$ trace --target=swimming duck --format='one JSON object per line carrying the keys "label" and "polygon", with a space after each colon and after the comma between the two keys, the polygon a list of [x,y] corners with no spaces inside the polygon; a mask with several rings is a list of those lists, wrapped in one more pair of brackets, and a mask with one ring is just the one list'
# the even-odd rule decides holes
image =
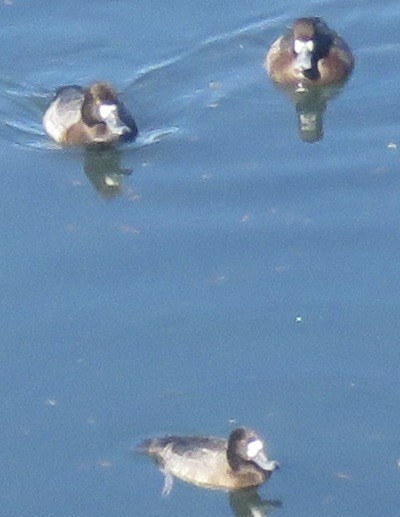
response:
{"label": "swimming duck", "polygon": [[122,102],[117,98],[117,94],[109,84],[102,82],[97,82],[86,88],[74,85],[61,87],[56,91],[55,96],[48,107],[43,117],[43,126],[48,135],[59,144],[71,145],[106,144],[133,141],[137,135],[138,131],[134,120]]}
{"label": "swimming duck", "polygon": [[198,436],[168,436],[146,440],[138,450],[150,456],[158,463],[165,477],[162,495],[168,495],[173,488],[173,476],[198,486],[211,489],[234,490],[257,486],[265,482],[277,467],[278,463],[267,458],[264,449],[264,443],[253,430],[244,428],[236,428],[231,432],[228,440],[221,438]]}
{"label": "swimming duck", "polygon": [[320,86],[330,85],[344,81],[351,72],[354,66],[354,58],[349,48],[343,39],[330,29],[322,19],[317,17],[297,19],[287,34],[279,37],[272,45],[267,54],[264,65],[273,81],[282,86],[294,86],[300,88],[306,88],[313,85]]}

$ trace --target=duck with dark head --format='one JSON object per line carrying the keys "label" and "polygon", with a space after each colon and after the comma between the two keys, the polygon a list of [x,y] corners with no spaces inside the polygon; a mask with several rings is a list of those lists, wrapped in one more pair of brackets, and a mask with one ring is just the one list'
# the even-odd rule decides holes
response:
{"label": "duck with dark head", "polygon": [[61,87],[57,90],[43,117],[43,125],[46,132],[51,138],[59,144],[77,146],[95,144],[112,144],[131,141],[136,138],[138,131],[135,121],[123,103],[119,100],[116,92],[108,83],[97,82],[86,88],[74,85]]}
{"label": "duck with dark head", "polygon": [[350,75],[354,67],[354,58],[346,42],[320,18],[315,17],[297,19],[287,33],[279,37],[271,46],[266,56],[264,65],[270,77],[278,88],[288,94],[296,108],[300,138],[305,142],[312,143],[323,139],[323,115],[329,100],[338,95],[342,87]]}
{"label": "duck with dark head", "polygon": [[302,88],[314,86],[325,86],[343,82],[350,74],[354,66],[354,58],[346,42],[320,18],[315,17],[297,19],[287,34],[280,36],[271,46],[266,56],[265,65],[269,75],[274,82],[282,86],[292,86]]}
{"label": "duck with dark head", "polygon": [[172,489],[174,476],[184,481],[204,488],[228,490],[229,491],[258,486],[265,482],[278,466],[278,462],[268,459],[264,449],[264,443],[252,429],[238,428],[232,431],[228,440],[221,438],[198,436],[168,436],[146,440],[138,450],[153,458],[159,466],[165,477],[163,495],[169,494]]}

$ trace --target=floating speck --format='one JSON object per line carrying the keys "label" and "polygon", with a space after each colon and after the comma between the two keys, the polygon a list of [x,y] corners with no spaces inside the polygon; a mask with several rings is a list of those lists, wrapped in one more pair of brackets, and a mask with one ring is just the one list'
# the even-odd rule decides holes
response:
{"label": "floating speck", "polygon": [[119,227],[119,231],[124,234],[128,234],[135,235],[139,234],[140,232],[138,229],[133,226],[129,224],[124,224],[126,225],[122,225]]}
{"label": "floating speck", "polygon": [[97,466],[101,467],[102,468],[110,468],[114,465],[113,464],[111,461],[107,460],[101,460],[97,462]]}
{"label": "floating speck", "polygon": [[223,275],[217,275],[210,278],[209,279],[209,283],[216,285],[224,284],[224,283],[228,281],[228,280],[227,276]]}
{"label": "floating speck", "polygon": [[352,479],[352,477],[350,473],[342,471],[337,471],[339,472],[334,472],[334,476],[337,478],[341,480],[348,480]]}
{"label": "floating speck", "polygon": [[64,226],[64,230],[68,233],[72,233],[77,231],[77,227],[75,225],[71,224],[67,224]]}
{"label": "floating speck", "polygon": [[219,90],[221,87],[222,86],[220,82],[215,81],[211,81],[209,84],[210,89],[217,90]]}

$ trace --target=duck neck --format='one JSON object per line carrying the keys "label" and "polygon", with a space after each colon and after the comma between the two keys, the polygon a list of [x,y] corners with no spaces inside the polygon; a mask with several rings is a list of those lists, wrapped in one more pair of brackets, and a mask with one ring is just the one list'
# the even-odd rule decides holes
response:
{"label": "duck neck", "polygon": [[89,89],[85,93],[84,98],[81,109],[83,122],[84,121],[88,126],[95,126],[99,121],[93,116],[92,111],[93,106],[95,101],[93,96]]}
{"label": "duck neck", "polygon": [[227,459],[230,466],[233,471],[238,470],[240,465],[240,460],[237,456],[231,449],[232,448],[228,448],[227,453]]}

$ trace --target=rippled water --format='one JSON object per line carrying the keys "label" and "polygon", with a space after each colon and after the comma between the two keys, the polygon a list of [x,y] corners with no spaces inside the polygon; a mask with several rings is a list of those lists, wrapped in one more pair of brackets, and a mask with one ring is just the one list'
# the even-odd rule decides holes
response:
{"label": "rippled water", "polygon": [[[177,516],[228,515],[397,515],[400,452],[398,442],[399,420],[399,224],[398,81],[397,63],[400,8],[397,2],[359,1],[269,2],[175,2],[173,8],[161,2],[95,1],[58,2],[9,0],[1,2],[0,153],[2,166],[1,213],[2,314],[0,379],[1,407],[1,508],[6,516],[101,515]],[[236,424],[254,427],[266,438],[270,455],[282,465],[266,486],[247,499],[177,483],[169,498],[161,498],[162,476],[152,463],[131,451],[142,438],[166,433],[227,435]],[[271,84],[262,66],[267,47],[297,15],[321,15],[347,40],[356,58],[355,72],[340,92],[328,101],[323,116],[323,139],[311,144],[300,139],[296,110],[290,99]],[[113,82],[134,115],[141,133],[136,143],[113,150],[62,149],[48,140],[41,127],[41,116],[56,86],[87,83],[99,79]]]}

